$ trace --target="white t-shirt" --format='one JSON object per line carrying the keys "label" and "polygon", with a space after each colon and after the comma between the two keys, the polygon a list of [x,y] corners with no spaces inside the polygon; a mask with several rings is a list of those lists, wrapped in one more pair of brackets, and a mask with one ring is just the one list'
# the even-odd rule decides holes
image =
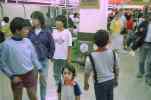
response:
{"label": "white t-shirt", "polygon": [[59,32],[58,30],[54,30],[52,35],[54,39],[55,43],[55,50],[54,57],[52,58],[56,59],[60,59],[67,60],[68,52],[68,47],[71,47],[72,45],[72,37],[71,32],[67,29],[63,30],[65,31]]}

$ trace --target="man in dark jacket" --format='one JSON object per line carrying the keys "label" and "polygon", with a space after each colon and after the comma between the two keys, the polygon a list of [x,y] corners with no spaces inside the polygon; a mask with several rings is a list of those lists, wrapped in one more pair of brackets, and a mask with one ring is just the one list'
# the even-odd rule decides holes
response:
{"label": "man in dark jacket", "polygon": [[139,72],[137,76],[139,78],[140,78],[144,75],[145,75],[145,79],[147,84],[150,85],[151,85],[151,65],[150,67],[151,63],[151,17],[148,18],[146,23],[142,23],[140,26],[140,30],[144,32],[144,35],[142,35],[144,39],[143,38],[142,44],[139,50]]}

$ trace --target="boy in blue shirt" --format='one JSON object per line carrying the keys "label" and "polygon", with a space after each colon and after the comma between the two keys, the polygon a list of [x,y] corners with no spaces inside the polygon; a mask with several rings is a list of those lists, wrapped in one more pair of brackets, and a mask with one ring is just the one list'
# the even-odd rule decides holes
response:
{"label": "boy in blue shirt", "polygon": [[35,87],[36,89],[36,81],[33,70],[35,66],[41,73],[41,65],[38,60],[35,50],[30,40],[27,38],[25,37],[28,35],[29,31],[27,22],[22,18],[18,17],[15,17],[10,24],[10,28],[13,35],[11,38],[6,40],[2,45],[0,60],[0,64],[2,68],[1,68],[6,75],[10,77],[12,90],[14,98],[14,100],[22,100],[22,93],[23,88],[26,88],[28,95],[29,99],[32,100],[38,100],[36,94]]}

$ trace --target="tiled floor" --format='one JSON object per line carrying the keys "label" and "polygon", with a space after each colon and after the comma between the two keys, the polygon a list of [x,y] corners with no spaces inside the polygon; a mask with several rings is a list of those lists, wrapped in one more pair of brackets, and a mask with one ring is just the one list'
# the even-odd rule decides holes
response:
{"label": "tiled floor", "polygon": [[[121,57],[120,64],[120,84],[118,88],[115,88],[115,100],[151,100],[151,87],[147,86],[144,81],[144,79],[138,79],[136,78],[137,66],[137,58],[135,57],[130,56],[126,54],[119,56]],[[4,75],[0,74],[0,100],[13,100],[12,97],[12,95],[10,89],[9,82]],[[47,96],[47,100],[57,100],[57,97],[56,88],[53,81],[52,72],[52,66],[50,66],[49,74],[48,85]],[[93,91],[93,87],[92,84],[90,90],[86,92],[84,91],[82,91],[83,93],[81,100],[95,100],[94,92]],[[80,73],[77,78],[77,79],[81,85],[81,89],[83,86],[83,75],[84,74]],[[27,95],[26,97],[26,93],[23,97],[23,100],[28,100]]]}

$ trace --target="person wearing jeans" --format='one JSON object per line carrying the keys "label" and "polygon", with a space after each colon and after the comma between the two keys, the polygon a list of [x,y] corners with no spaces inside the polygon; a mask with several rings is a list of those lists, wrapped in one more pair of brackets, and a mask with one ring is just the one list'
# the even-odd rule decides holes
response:
{"label": "person wearing jeans", "polygon": [[94,78],[94,88],[96,99],[97,100],[113,100],[114,96],[113,95],[114,91],[112,90],[115,88],[113,87],[118,85],[118,80],[119,72],[117,55],[114,51],[107,47],[108,44],[110,40],[109,39],[109,33],[107,31],[103,30],[98,30],[100,31],[97,31],[94,37],[95,44],[97,45],[97,50],[91,53],[90,54],[88,58],[87,56],[85,67],[85,76],[84,85],[84,89],[87,90],[89,89],[89,78],[91,74],[91,72],[93,72]]}
{"label": "person wearing jeans", "polygon": [[145,36],[143,45],[140,47],[140,52],[139,52],[140,54],[139,59],[140,57],[139,64],[139,71],[138,78],[141,78],[144,74],[145,76],[145,82],[149,85],[151,86],[151,65],[150,67],[151,63],[151,17],[149,17],[147,21],[147,26],[143,29],[147,31],[145,32],[146,34]]}
{"label": "person wearing jeans", "polygon": [[[48,62],[49,60],[47,59],[51,59],[53,57],[55,48],[53,37],[52,37],[50,29],[45,26],[45,20],[44,16],[41,12],[37,11],[36,11],[31,14],[33,30],[30,32],[29,36],[28,36],[30,40],[31,40],[34,45],[35,49],[36,49],[39,60],[41,62],[42,66],[42,74],[39,80],[40,80],[40,94],[41,100],[46,100],[46,94],[47,82],[48,72],[48,68],[49,62]],[[38,74],[36,76],[38,81]]]}

